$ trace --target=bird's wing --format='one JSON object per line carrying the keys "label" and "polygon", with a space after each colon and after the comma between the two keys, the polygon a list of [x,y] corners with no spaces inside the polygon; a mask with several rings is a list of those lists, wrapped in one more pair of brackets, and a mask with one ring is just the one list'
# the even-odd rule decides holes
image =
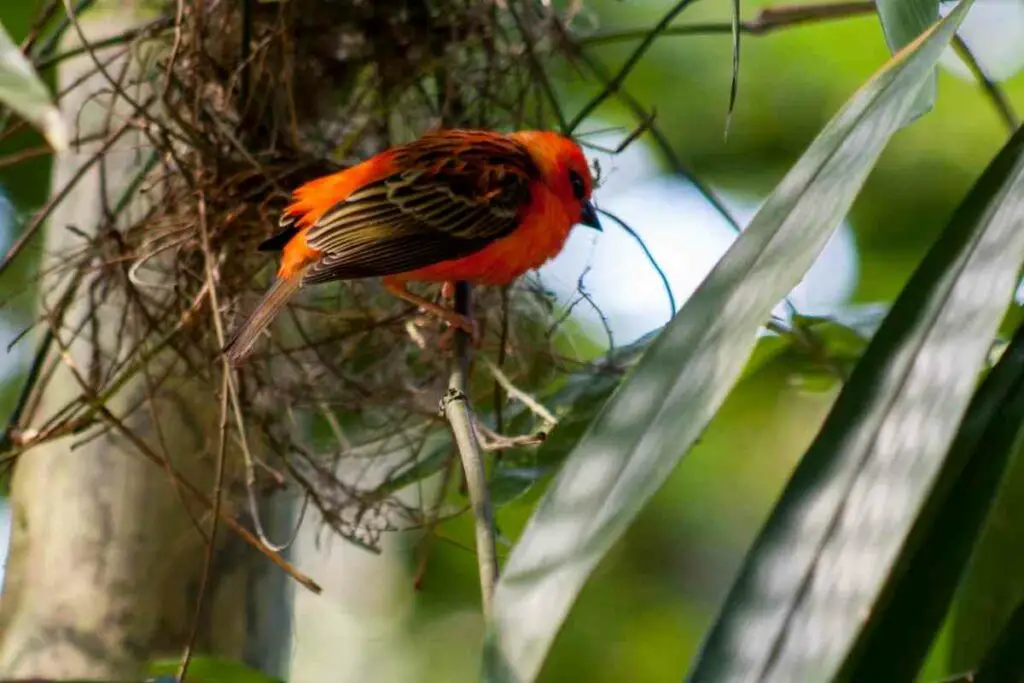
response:
{"label": "bird's wing", "polygon": [[518,225],[523,211],[530,202],[530,184],[540,176],[525,146],[500,135],[487,136],[459,131],[444,131],[395,150],[395,164],[401,171],[358,190],[323,214],[306,232],[306,245],[323,253],[322,259],[311,267],[304,279],[306,283],[389,275],[414,270],[447,260],[466,256],[511,233]]}

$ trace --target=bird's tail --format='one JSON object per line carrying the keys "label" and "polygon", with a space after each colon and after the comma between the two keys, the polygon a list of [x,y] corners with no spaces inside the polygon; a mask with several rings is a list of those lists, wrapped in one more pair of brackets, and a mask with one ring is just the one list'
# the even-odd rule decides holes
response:
{"label": "bird's tail", "polygon": [[288,277],[277,279],[245,322],[235,330],[224,349],[229,361],[234,365],[240,365],[248,355],[259,336],[301,286],[305,269],[301,269]]}

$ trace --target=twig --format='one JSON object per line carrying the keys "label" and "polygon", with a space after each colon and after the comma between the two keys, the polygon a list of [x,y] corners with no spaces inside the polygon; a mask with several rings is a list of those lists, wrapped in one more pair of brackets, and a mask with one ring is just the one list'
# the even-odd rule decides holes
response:
{"label": "twig", "polygon": [[616,215],[604,209],[599,209],[600,213],[610,219],[617,224],[631,237],[636,241],[643,251],[647,259],[655,270],[659,277],[665,290],[670,308],[669,320],[674,318],[677,308],[676,302],[674,296],[669,280],[664,272],[642,238],[627,224],[620,218]]}
{"label": "twig", "polygon": [[960,58],[965,62],[985,94],[991,102],[997,113],[1004,122],[1011,133],[1017,130],[1020,124],[1020,120],[1016,114],[1011,103],[1005,93],[999,85],[990,79],[960,35],[954,33],[953,42],[953,47]]}
{"label": "twig", "polygon": [[519,31],[523,37],[523,45],[528,57],[530,71],[534,80],[539,84],[556,118],[561,131],[570,132],[576,127],[568,123],[560,106],[553,87],[534,50],[534,37],[529,33],[520,16],[516,11],[514,3],[510,3],[506,6],[516,24]]}
{"label": "twig", "polygon": [[149,23],[139,27],[129,29],[121,33],[76,47],[63,52],[40,58],[35,63],[35,68],[41,71],[56,65],[65,60],[82,55],[91,50],[95,51],[133,41],[148,34],[154,34],[169,27],[172,23],[167,17],[161,17]]}
{"label": "twig", "polygon": [[[507,356],[507,348],[510,328],[509,291],[509,286],[505,286],[501,290],[502,305],[501,324],[496,366],[500,369],[504,366]],[[493,407],[495,419],[495,428],[500,433],[504,427],[504,399],[500,383],[495,379],[493,391]],[[502,452],[498,451],[494,454],[496,459],[501,459]]]}
{"label": "twig", "polygon": [[[739,33],[754,35],[762,35],[808,23],[853,18],[876,12],[875,2],[870,0],[818,5],[796,5],[764,8],[754,20],[742,21],[738,24]],[[684,25],[665,28],[660,35],[669,36],[732,34],[734,27],[733,21]],[[595,35],[579,40],[580,44],[588,46],[641,39],[648,36],[649,29],[632,29]]]}
{"label": "twig", "polygon": [[[474,422],[467,395],[470,348],[469,340],[463,331],[455,330],[455,356],[450,374],[448,390],[441,403],[441,412],[450,424],[457,446],[464,471],[475,522],[477,559],[480,577],[483,615],[487,619],[491,616],[493,595],[498,575],[498,568],[493,517],[482,458],[474,429]],[[470,316],[470,292],[468,283],[458,282],[455,289],[455,311],[465,316]]]}
{"label": "twig", "polygon": [[447,495],[451,482],[454,469],[454,459],[449,457],[443,471],[441,483],[438,488],[436,502],[430,511],[428,519],[424,529],[424,535],[419,548],[419,555],[413,581],[414,590],[420,591],[422,587],[433,541],[436,536],[436,529],[441,517],[441,508]]}
{"label": "twig", "polygon": [[77,169],[75,173],[55,195],[39,210],[0,260],[0,275],[4,272],[10,264],[31,240],[42,226],[53,211],[68,195],[81,179],[113,146],[123,135],[134,126],[130,120],[119,127],[90,158]]}
{"label": "twig", "polygon": [[[316,594],[322,593],[322,587],[311,578],[298,570],[279,554],[264,544],[246,528],[229,512],[229,511],[221,509],[219,516],[229,527],[249,545],[261,553],[303,586]],[[148,459],[161,466],[160,457],[143,441],[120,421],[104,405],[96,405],[97,410],[102,418],[127,439]],[[214,506],[213,501],[197,487],[179,473],[174,471],[175,480],[197,500],[204,506],[212,510]]]}
{"label": "twig", "polygon": [[[246,470],[246,487],[249,505],[254,527],[260,542],[273,552],[280,552],[286,549],[290,542],[279,544],[272,543],[266,534],[262,524],[256,497],[256,478],[255,459],[249,447],[243,413],[237,385],[230,363],[226,355],[222,355],[221,360],[223,371],[227,378],[227,388],[238,431],[238,438]],[[200,193],[198,200],[198,221],[204,257],[205,276],[207,281],[211,311],[218,348],[225,348],[226,336],[218,299],[214,266],[214,257],[211,247],[207,222],[205,194]]]}
{"label": "twig", "polygon": [[[60,347],[58,352],[82,392],[82,399],[114,430],[130,441],[142,455],[159,467],[164,465],[163,459],[143,440],[112,413],[106,406],[106,401],[95,394],[79,371],[70,357],[66,346],[55,331],[52,339]],[[305,587],[318,595],[323,589],[312,579],[296,569],[278,553],[267,547],[247,529],[227,510],[221,509],[219,515],[226,524],[248,544],[263,554],[280,568]],[[211,510],[215,507],[213,501],[194,484],[171,467],[171,472],[176,485],[180,486],[202,505]]]}
{"label": "twig", "polygon": [[617,92],[625,80],[660,35],[667,29],[669,24],[687,7],[695,0],[679,0],[655,26],[645,33],[643,39],[613,78],[602,89],[593,99],[585,105],[569,124],[568,131],[572,131],[603,102],[609,97]]}
{"label": "twig", "polygon": [[222,374],[219,432],[211,525],[209,535],[206,539],[203,565],[196,597],[196,608],[191,630],[183,653],[176,680],[180,682],[185,681],[192,656],[192,652],[198,636],[212,566],[221,508],[225,468],[228,421],[228,386],[229,374],[227,370]]}
{"label": "twig", "polygon": [[547,408],[531,396],[514,385],[499,367],[488,358],[482,357],[484,365],[493,377],[505,390],[510,397],[519,401],[548,424],[553,427],[557,424],[558,420]]}
{"label": "twig", "polygon": [[730,89],[724,133],[727,140],[738,94],[741,49],[740,28],[741,16],[740,0],[732,0],[732,17],[731,22],[732,32],[732,56]]}
{"label": "twig", "polygon": [[478,421],[473,424],[481,449],[485,451],[499,451],[511,448],[527,446],[534,446],[542,444],[547,440],[548,434],[546,430],[542,430],[533,434],[510,436],[499,434]]}

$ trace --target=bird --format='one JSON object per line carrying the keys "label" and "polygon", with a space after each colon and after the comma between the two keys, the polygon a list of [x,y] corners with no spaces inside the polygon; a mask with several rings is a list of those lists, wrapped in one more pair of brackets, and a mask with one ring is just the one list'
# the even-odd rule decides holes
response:
{"label": "bird", "polygon": [[408,282],[440,283],[448,288],[457,280],[479,285],[507,285],[559,254],[575,224],[602,230],[591,196],[595,182],[582,149],[571,137],[554,131],[528,130],[508,133],[467,129],[435,130],[410,143],[394,146],[349,168],[310,181],[296,188],[279,221],[280,232],[259,244],[258,251],[281,253],[276,279],[249,317],[237,328],[223,349],[233,366],[242,364],[263,331],[301,287],[332,281],[380,277],[386,291],[475,336],[478,328],[472,319],[408,291]]}

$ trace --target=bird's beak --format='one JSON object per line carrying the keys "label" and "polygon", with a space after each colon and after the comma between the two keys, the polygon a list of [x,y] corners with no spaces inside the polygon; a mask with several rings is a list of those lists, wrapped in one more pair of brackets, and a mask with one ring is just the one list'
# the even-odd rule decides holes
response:
{"label": "bird's beak", "polygon": [[604,230],[601,225],[594,205],[589,200],[583,204],[581,217],[579,223],[600,232]]}

